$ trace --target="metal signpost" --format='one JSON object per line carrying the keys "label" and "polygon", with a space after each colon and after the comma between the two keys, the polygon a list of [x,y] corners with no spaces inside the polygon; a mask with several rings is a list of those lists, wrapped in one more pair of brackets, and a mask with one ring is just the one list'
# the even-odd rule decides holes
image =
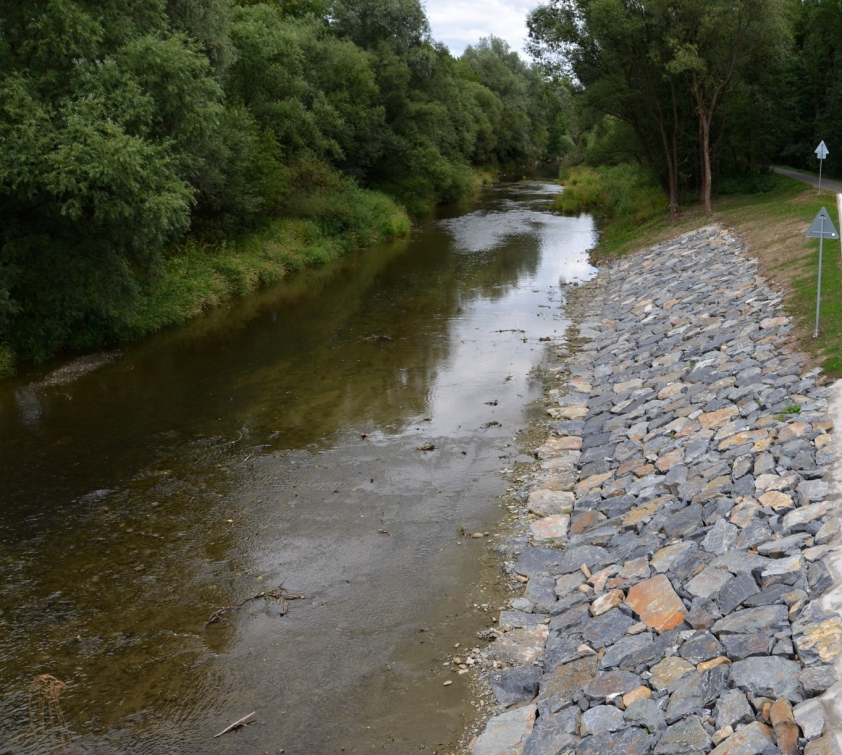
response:
{"label": "metal signpost", "polygon": [[825,237],[835,239],[839,239],[840,237],[825,207],[822,207],[809,228],[805,235],[808,238],[819,238],[820,242],[819,251],[819,260],[817,293],[816,316],[814,338],[817,338],[819,333],[819,319],[820,307],[823,249],[823,241]]}
{"label": "metal signpost", "polygon": [[829,153],[824,141],[822,140],[816,149],[815,152],[820,162],[820,168],[818,188],[818,193],[821,194],[821,182],[823,161]]}

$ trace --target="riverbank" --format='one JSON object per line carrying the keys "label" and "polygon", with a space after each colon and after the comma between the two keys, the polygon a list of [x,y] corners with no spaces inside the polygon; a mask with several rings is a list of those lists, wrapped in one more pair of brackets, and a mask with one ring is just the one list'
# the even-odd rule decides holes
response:
{"label": "riverbank", "polygon": [[578,321],[579,350],[568,357],[569,391],[555,398],[553,434],[537,451],[541,468],[521,489],[523,516],[532,518],[527,537],[510,541],[507,569],[526,584],[526,592],[500,615],[482,659],[500,709],[471,748],[473,755],[575,753],[760,753],[776,745],[781,752],[836,752],[818,696],[837,681],[833,663],[842,648],[842,619],[821,607],[820,598],[834,583],[824,560],[839,526],[831,512],[832,492],[824,478],[833,460],[827,386],[820,371],[793,348],[793,323],[781,312],[782,298],[769,287],[738,237],[719,226],[710,226],[607,265],[596,280],[571,293],[571,312]]}
{"label": "riverbank", "polygon": [[245,296],[298,270],[326,263],[354,249],[408,234],[411,222],[404,208],[384,194],[349,186],[342,192],[316,192],[298,199],[298,216],[266,221],[259,230],[233,239],[212,243],[189,240],[168,252],[153,276],[133,278],[119,307],[105,302],[102,311],[96,310],[97,301],[88,302],[89,307],[62,322],[39,323],[36,317],[24,320],[9,343],[0,343],[0,378],[11,375],[19,356],[29,364],[43,361],[58,350],[83,351],[127,342],[187,321],[235,297]]}

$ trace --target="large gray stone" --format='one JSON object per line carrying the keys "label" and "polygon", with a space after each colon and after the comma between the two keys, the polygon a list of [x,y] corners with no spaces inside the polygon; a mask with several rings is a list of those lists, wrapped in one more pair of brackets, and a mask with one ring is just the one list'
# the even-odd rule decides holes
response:
{"label": "large gray stone", "polygon": [[654,738],[642,729],[633,727],[617,732],[607,732],[584,739],[575,750],[576,755],[606,755],[611,752],[624,755],[644,755],[650,751]]}
{"label": "large gray stone", "polygon": [[728,666],[718,666],[703,673],[695,672],[684,677],[677,682],[670,697],[670,701],[666,713],[667,723],[672,724],[706,708],[722,694],[729,672]]}
{"label": "large gray stone", "polygon": [[767,697],[774,700],[780,697],[785,697],[791,702],[801,702],[803,698],[803,691],[800,679],[801,668],[797,662],[776,656],[774,657],[752,657],[732,664],[730,677],[733,685],[748,692],[753,696]]}
{"label": "large gray stone", "polygon": [[831,665],[819,665],[803,669],[800,674],[800,678],[804,692],[807,696],[819,695],[835,684],[838,678],[835,668]]}
{"label": "large gray stone", "polygon": [[484,731],[480,736],[471,751],[471,755],[512,755],[521,751],[533,729],[536,712],[536,708],[533,704],[506,712],[489,720]]}
{"label": "large gray stone", "polygon": [[735,689],[727,692],[718,699],[715,706],[714,714],[717,730],[730,726],[736,729],[739,724],[748,723],[754,720],[753,712],[744,693],[739,690]]}
{"label": "large gray stone", "polygon": [[508,706],[521,701],[532,700],[538,693],[539,680],[542,674],[540,668],[530,665],[517,667],[500,671],[495,671],[490,674],[489,679],[492,690],[497,700],[501,705]]}
{"label": "large gray stone", "polygon": [[641,679],[636,675],[627,671],[619,670],[612,670],[600,674],[586,685],[583,690],[588,697],[594,700],[609,700],[619,695],[625,695],[641,685]]}
{"label": "large gray stone", "polygon": [[680,648],[679,652],[680,656],[695,665],[699,663],[719,656],[723,651],[723,647],[711,633],[707,631],[699,631],[697,634],[687,640]]}
{"label": "large gray stone", "polygon": [[682,722],[672,725],[664,732],[655,749],[655,755],[693,755],[697,753],[706,751],[710,744],[710,738],[702,726],[699,716],[690,716]]}
{"label": "large gray stone", "polygon": [[651,635],[647,634],[624,637],[609,648],[599,663],[600,669],[607,669],[615,667],[626,667],[630,665],[628,660],[642,650],[646,649],[653,644],[653,639]]}
{"label": "large gray stone", "polygon": [[525,547],[519,556],[514,568],[517,573],[527,577],[540,576],[550,576],[561,573],[559,568],[563,558],[563,553],[555,549],[544,547]]}
{"label": "large gray stone", "polygon": [[701,544],[703,549],[716,555],[722,555],[733,549],[736,544],[739,531],[735,525],[731,524],[724,519],[718,519],[705,536]]}
{"label": "large gray stone", "polygon": [[745,609],[736,612],[717,621],[712,628],[712,632],[717,635],[724,633],[734,633],[775,632],[789,626],[787,607],[782,605],[771,605]]}
{"label": "large gray stone", "polygon": [[616,731],[627,727],[628,725],[623,717],[623,713],[620,709],[613,705],[599,705],[590,708],[583,713],[580,726],[580,732],[582,736],[595,735],[605,732]]}
{"label": "large gray stone", "polygon": [[615,608],[589,621],[582,631],[584,638],[596,649],[608,646],[617,642],[635,622],[634,620],[617,608]]}
{"label": "large gray stone", "polygon": [[660,708],[656,701],[651,699],[639,699],[630,704],[624,712],[624,717],[629,724],[642,727],[651,732],[656,732],[666,728],[666,721],[664,713]]}
{"label": "large gray stone", "polygon": [[578,734],[581,712],[578,707],[571,707],[547,718],[539,717],[531,734],[527,740],[522,755],[555,755],[572,751],[579,740]]}
{"label": "large gray stone", "polygon": [[743,572],[727,582],[721,587],[715,598],[722,614],[726,615],[730,613],[748,598],[759,592],[759,588],[750,573]]}
{"label": "large gray stone", "polygon": [[826,715],[821,700],[813,699],[800,703],[793,708],[794,717],[796,722],[801,729],[804,738],[809,740],[816,739],[822,736],[826,723]]}

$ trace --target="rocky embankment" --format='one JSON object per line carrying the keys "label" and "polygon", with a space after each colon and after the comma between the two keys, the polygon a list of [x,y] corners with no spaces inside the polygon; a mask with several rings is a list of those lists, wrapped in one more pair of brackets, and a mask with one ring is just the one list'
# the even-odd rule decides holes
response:
{"label": "rocky embankment", "polygon": [[570,392],[556,397],[554,433],[539,450],[540,469],[523,490],[524,504],[534,516],[528,541],[519,545],[507,567],[527,583],[525,591],[497,621],[497,639],[485,650],[491,686],[500,708],[472,747],[473,755],[729,754],[838,752],[819,695],[837,681],[833,663],[842,648],[842,620],[818,603],[834,582],[823,558],[840,527],[831,510],[829,484],[822,480],[832,461],[827,387],[818,384],[819,370],[803,373],[802,358],[787,345],[788,321],[780,312],[780,298],[759,278],[757,265],[728,232],[714,225],[607,266],[594,281],[578,291],[580,350],[570,358]]}

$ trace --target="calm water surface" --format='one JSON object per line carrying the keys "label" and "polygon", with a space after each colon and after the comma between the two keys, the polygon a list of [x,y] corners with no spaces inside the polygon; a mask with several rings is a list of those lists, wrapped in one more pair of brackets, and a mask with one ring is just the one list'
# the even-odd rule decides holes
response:
{"label": "calm water surface", "polygon": [[[596,237],[590,217],[562,218],[545,210],[556,185],[525,181],[491,188],[476,203],[419,226],[410,239],[364,250],[125,350],[111,363],[72,382],[57,384],[40,374],[22,375],[0,389],[0,753],[37,753],[27,708],[29,684],[38,674],[52,674],[68,685],[60,701],[76,753],[320,753],[441,750],[457,739],[470,711],[467,682],[443,665],[456,642],[473,647],[477,630],[487,627],[499,569],[484,540],[463,540],[459,532],[496,531],[505,483],[496,472],[519,454],[512,437],[537,410],[528,406],[542,394],[541,371],[553,344],[564,339],[563,284],[591,277],[587,254]],[[254,600],[205,627],[212,612],[282,584],[287,592],[306,596],[283,608],[275,601]],[[257,723],[217,739],[211,736],[252,710]]]}

